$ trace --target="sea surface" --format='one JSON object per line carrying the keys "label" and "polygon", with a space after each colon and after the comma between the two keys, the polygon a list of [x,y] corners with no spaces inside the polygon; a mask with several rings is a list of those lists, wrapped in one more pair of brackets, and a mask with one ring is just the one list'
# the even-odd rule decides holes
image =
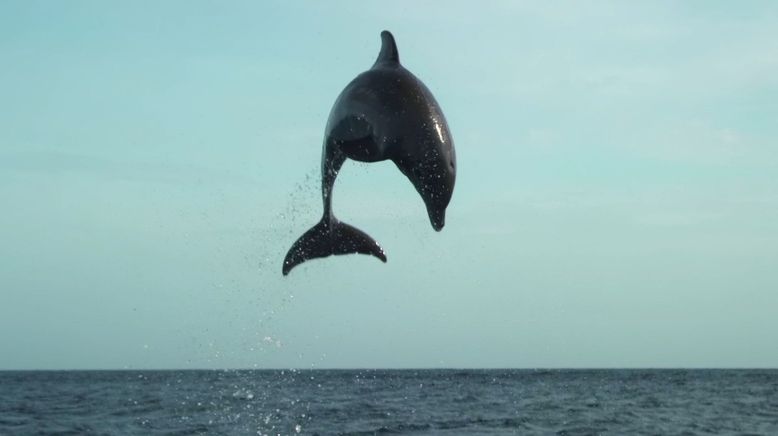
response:
{"label": "sea surface", "polygon": [[383,434],[498,435],[509,434],[592,435],[660,434],[665,435],[778,435],[778,370],[271,370],[244,370],[236,371],[0,371],[0,435],[50,434],[55,435],[125,434],[206,435],[325,434],[360,435]]}

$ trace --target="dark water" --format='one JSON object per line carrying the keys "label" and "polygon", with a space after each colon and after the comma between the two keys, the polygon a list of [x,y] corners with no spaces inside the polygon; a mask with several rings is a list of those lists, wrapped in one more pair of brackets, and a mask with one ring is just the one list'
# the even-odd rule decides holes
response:
{"label": "dark water", "polygon": [[608,434],[778,434],[778,370],[555,370],[445,370],[349,371],[308,370],[304,371],[208,371],[0,372],[0,435],[35,434],[371,434],[543,434],[573,435]]}

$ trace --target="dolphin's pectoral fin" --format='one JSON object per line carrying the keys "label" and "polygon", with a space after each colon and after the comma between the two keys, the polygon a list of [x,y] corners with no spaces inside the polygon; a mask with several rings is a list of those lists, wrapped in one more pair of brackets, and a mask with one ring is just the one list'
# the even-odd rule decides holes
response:
{"label": "dolphin's pectoral fin", "polygon": [[363,116],[347,116],[340,121],[330,133],[330,139],[334,141],[342,152],[350,159],[363,162],[374,162],[384,159],[383,154],[374,139],[372,126]]}
{"label": "dolphin's pectoral fin", "polygon": [[330,132],[329,135],[331,139],[340,142],[345,142],[362,139],[371,136],[373,132],[373,129],[371,125],[364,116],[356,115],[349,115],[341,118]]}
{"label": "dolphin's pectoral fin", "polygon": [[342,152],[350,159],[362,162],[374,162],[385,159],[374,141],[372,136],[340,142],[339,146]]}
{"label": "dolphin's pectoral fin", "polygon": [[372,255],[385,262],[387,260],[383,250],[378,243],[365,233],[354,227],[338,221],[333,218],[329,224],[324,219],[301,236],[292,246],[286,256],[282,270],[283,275],[287,275],[294,267],[310,259],[327,257],[331,255],[338,255],[355,253]]}

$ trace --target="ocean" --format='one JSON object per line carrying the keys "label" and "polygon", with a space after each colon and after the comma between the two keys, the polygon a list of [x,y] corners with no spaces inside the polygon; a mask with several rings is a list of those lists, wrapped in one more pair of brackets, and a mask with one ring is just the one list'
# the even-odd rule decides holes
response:
{"label": "ocean", "polygon": [[0,434],[5,435],[250,435],[370,435],[374,434],[497,435],[511,434],[544,435],[719,435],[778,435],[778,370],[297,370],[89,371],[0,371]]}

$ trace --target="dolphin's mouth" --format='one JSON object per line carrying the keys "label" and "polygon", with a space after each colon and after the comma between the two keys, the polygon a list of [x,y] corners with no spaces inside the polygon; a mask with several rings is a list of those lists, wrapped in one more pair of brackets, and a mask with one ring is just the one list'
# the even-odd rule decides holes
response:
{"label": "dolphin's mouth", "polygon": [[430,220],[431,225],[435,231],[441,231],[445,224],[445,209],[428,208],[428,213]]}

